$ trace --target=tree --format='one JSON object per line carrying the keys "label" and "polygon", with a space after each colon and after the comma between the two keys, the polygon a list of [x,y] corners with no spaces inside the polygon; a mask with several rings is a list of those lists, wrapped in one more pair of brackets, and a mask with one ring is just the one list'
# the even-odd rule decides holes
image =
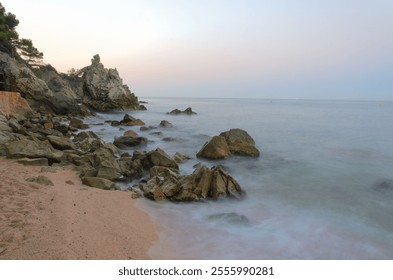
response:
{"label": "tree", "polygon": [[14,48],[13,44],[17,39],[18,41],[19,36],[15,29],[17,25],[18,27],[19,22],[14,14],[8,13],[6,13],[6,11],[2,4],[0,2],[0,49],[5,52],[10,53],[12,52]]}
{"label": "tree", "polygon": [[42,65],[43,53],[39,51],[35,46],[34,48],[32,41],[29,39],[20,39],[15,42],[15,46],[19,55],[29,64],[33,66],[37,66]]}

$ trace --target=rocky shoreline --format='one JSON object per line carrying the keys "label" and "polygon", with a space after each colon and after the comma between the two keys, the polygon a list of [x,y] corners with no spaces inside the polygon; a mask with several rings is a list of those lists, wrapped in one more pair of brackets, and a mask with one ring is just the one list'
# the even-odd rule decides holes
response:
{"label": "rocky shoreline", "polygon": [[[0,155],[18,159],[26,158],[23,164],[58,166],[72,166],[77,170],[84,184],[92,187],[110,190],[120,190],[116,182],[120,180],[141,180],[126,190],[133,192],[133,197],[143,196],[155,200],[186,201],[202,201],[206,199],[234,198],[241,199],[245,193],[233,177],[219,166],[208,168],[200,164],[196,165],[193,174],[179,174],[179,164],[188,157],[180,154],[173,158],[160,148],[142,152],[136,149],[147,144],[148,139],[141,137],[133,130],[125,131],[124,135],[117,138],[111,143],[104,143],[83,121],[83,117],[91,115],[96,111],[126,110],[147,110],[144,105],[139,104],[137,97],[123,84],[116,69],[105,69],[98,55],[94,56],[91,65],[69,75],[58,73],[52,66],[46,66],[40,69],[41,79],[30,68],[2,53],[0,68],[7,82],[13,81],[18,92],[1,92],[2,100],[0,119]],[[248,133],[240,129],[232,129],[216,136],[202,147],[201,151],[196,156],[213,160],[228,157],[232,154],[247,156],[260,156],[254,141]],[[125,114],[121,121],[109,121],[112,126],[131,127],[140,127],[140,130],[149,130],[154,126],[148,126],[141,120]],[[196,115],[190,107],[183,111],[176,109],[167,114],[176,114]],[[135,148],[132,155],[121,151],[129,147]],[[162,120],[160,127],[171,127],[172,123]]]}

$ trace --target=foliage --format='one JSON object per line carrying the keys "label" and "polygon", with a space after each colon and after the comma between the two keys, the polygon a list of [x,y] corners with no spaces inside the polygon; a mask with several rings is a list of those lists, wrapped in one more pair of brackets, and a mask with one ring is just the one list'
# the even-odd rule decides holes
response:
{"label": "foliage", "polygon": [[30,39],[19,39],[19,36],[16,30],[15,30],[19,23],[19,21],[14,14],[7,12],[0,2],[0,51],[6,52],[12,55],[16,53],[29,64],[33,66],[42,65],[43,53],[41,52],[35,47]]}

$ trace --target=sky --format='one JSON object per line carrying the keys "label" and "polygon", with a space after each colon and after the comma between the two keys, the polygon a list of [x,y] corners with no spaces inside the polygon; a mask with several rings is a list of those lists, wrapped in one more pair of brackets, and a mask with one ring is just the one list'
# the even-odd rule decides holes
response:
{"label": "sky", "polygon": [[62,72],[90,65],[92,56],[99,54],[106,68],[117,68],[123,80],[137,96],[178,97],[274,98],[297,99],[393,100],[393,0],[205,0],[114,0],[110,1],[70,0],[66,1],[44,0],[4,0],[0,1],[8,12],[15,14],[20,22],[17,30],[21,38],[30,38],[38,49],[44,53],[44,61]]}

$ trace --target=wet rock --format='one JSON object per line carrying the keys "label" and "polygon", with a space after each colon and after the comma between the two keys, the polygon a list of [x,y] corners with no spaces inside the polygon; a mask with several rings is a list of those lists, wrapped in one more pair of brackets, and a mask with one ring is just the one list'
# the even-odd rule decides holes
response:
{"label": "wet rock", "polygon": [[132,130],[128,130],[124,132],[123,135],[124,136],[135,137],[133,138],[138,137],[140,136],[134,131]]}
{"label": "wet rock", "polygon": [[119,121],[113,120],[115,121],[111,121],[111,126],[120,126],[121,125]]}
{"label": "wet rock", "polygon": [[259,150],[255,147],[255,143],[254,139],[245,131],[237,128],[235,129],[231,129],[227,131],[221,133],[220,136],[224,137],[231,151],[231,153],[245,156],[258,157],[260,154]]}
{"label": "wet rock", "polygon": [[248,226],[251,224],[249,220],[246,216],[233,212],[229,212],[231,213],[222,213],[210,215],[208,216],[208,220],[211,221],[222,223],[239,226]]}
{"label": "wet rock", "polygon": [[215,136],[208,142],[207,142],[197,154],[197,157],[207,158],[208,159],[220,159],[228,157],[231,153],[228,145],[224,137],[220,136]]}
{"label": "wet rock", "polygon": [[174,158],[175,162],[179,164],[180,163],[182,163],[192,158],[188,156],[180,153],[176,152],[174,156],[173,155],[173,160]]}
{"label": "wet rock", "polygon": [[121,148],[133,147],[141,145],[146,145],[147,143],[147,138],[143,137],[139,137],[123,136],[119,136],[121,137],[117,137],[113,143],[116,147]]}
{"label": "wet rock", "polygon": [[189,107],[183,111],[179,110],[180,109],[175,109],[170,112],[166,113],[168,114],[175,115],[181,115],[179,114],[188,115],[195,115],[196,113],[192,111],[192,109],[193,108]]}
{"label": "wet rock", "polygon": [[162,120],[160,123],[160,127],[162,127],[169,128],[174,126],[170,123],[170,122],[166,120]]}
{"label": "wet rock", "polygon": [[85,129],[89,127],[88,125],[83,123],[83,121],[77,118],[71,118],[70,121],[69,126],[73,128],[80,129]]}
{"label": "wet rock", "polygon": [[141,126],[140,129],[140,131],[148,131],[153,129],[157,129],[156,128],[155,126]]}

